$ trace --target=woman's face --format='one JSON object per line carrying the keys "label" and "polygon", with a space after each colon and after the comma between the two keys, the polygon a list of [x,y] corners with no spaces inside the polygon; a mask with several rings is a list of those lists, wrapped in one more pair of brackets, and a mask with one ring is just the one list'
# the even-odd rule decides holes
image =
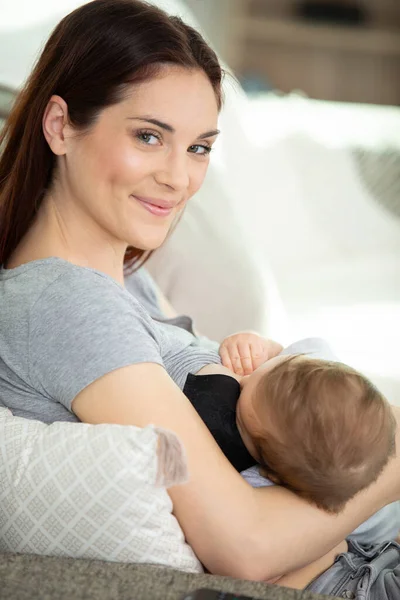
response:
{"label": "woman's face", "polygon": [[87,232],[97,231],[117,249],[130,245],[142,249],[158,248],[164,240],[174,220],[203,182],[209,162],[209,151],[217,135],[218,108],[213,88],[203,71],[192,71],[177,67],[168,67],[163,70],[159,77],[132,87],[132,91],[125,100],[102,111],[93,127],[83,135],[77,135],[71,128],[71,135],[65,134],[65,151],[59,159],[58,180],[62,187],[63,203],[65,196],[73,206],[73,213],[81,215],[88,225]]}

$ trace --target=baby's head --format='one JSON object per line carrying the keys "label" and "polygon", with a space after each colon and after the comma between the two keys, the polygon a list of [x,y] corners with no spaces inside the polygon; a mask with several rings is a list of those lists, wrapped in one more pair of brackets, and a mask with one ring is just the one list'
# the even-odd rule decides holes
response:
{"label": "baby's head", "polygon": [[328,512],[338,513],[353,496],[376,480],[391,456],[395,451],[395,424],[390,405],[369,380],[353,369],[341,363],[298,356],[281,356],[270,360],[248,377],[243,378],[242,390],[237,407],[237,423],[244,442],[255,459],[264,467],[263,471],[271,480],[284,486]]}

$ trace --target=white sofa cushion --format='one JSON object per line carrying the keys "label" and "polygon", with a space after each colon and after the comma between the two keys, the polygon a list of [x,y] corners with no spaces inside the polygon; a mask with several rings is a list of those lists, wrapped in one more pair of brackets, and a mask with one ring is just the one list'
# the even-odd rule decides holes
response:
{"label": "white sofa cushion", "polygon": [[0,551],[53,555],[124,562],[149,563],[173,567],[187,571],[202,572],[201,565],[184,538],[183,532],[172,512],[172,503],[166,490],[167,486],[181,483],[187,479],[187,468],[181,445],[173,433],[149,426],[142,429],[132,426],[83,424],[58,422],[50,425],[13,416],[8,409],[0,409]]}

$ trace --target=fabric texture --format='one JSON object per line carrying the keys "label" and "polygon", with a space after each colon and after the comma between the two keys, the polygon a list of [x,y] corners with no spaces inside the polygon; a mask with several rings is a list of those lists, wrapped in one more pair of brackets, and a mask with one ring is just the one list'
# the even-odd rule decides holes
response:
{"label": "fabric texture", "polygon": [[114,280],[100,271],[76,266],[58,257],[29,262],[14,269],[0,271],[0,304],[2,308],[0,315],[0,405],[10,408],[15,415],[47,422],[79,420],[71,411],[72,401],[81,390],[100,377],[116,369],[137,363],[150,362],[163,366],[178,386],[182,388],[189,373],[196,372],[208,364],[221,362],[216,348],[207,347],[189,331],[166,322],[155,321],[136,298]]}
{"label": "fabric texture", "polygon": [[189,573],[172,569],[139,564],[108,563],[95,560],[75,560],[62,557],[54,557],[8,554],[0,554],[0,600],[183,600],[185,594],[201,588],[208,588],[233,593],[237,595],[242,594],[262,600],[327,600],[325,596],[280,587],[275,585],[207,574]]}
{"label": "fabric texture", "polygon": [[151,426],[142,429],[131,426],[58,423],[47,425],[36,421],[15,417],[6,409],[0,409],[0,551],[99,559],[110,561],[149,563],[175,567],[185,571],[202,572],[202,567],[184,538],[183,532],[172,513],[172,504],[165,486],[183,483],[188,476],[183,449],[174,434]]}
{"label": "fabric texture", "polygon": [[396,146],[389,146],[384,149],[375,149],[373,150],[361,148],[353,150],[353,154],[359,171],[360,176],[374,199],[382,206],[391,213],[398,219],[400,218],[400,149],[398,145]]}
{"label": "fabric texture", "polygon": [[328,594],[343,598],[358,600],[398,600],[400,596],[400,545],[395,542],[385,543],[371,547],[364,547],[355,542],[349,542],[349,552],[342,554],[337,557],[333,566],[317,579],[307,586],[306,590],[324,594]]}

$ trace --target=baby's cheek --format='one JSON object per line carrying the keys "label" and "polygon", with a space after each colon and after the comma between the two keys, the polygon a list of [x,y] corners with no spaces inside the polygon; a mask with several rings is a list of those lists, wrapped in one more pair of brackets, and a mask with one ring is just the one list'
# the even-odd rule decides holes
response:
{"label": "baby's cheek", "polygon": [[[253,404],[253,393],[251,387],[251,383],[249,380],[246,384],[242,389],[237,405],[237,410],[239,411],[241,419],[245,428],[249,430],[255,429],[254,428],[255,423],[253,423],[254,419],[258,420],[258,416],[255,408]],[[249,378],[252,376],[248,376]]]}
{"label": "baby's cheek", "polygon": [[253,440],[256,436],[255,434],[256,430],[254,419],[253,412],[248,405],[248,395],[242,392],[237,403],[237,422],[240,434],[245,445],[252,456],[257,460],[255,446]]}

